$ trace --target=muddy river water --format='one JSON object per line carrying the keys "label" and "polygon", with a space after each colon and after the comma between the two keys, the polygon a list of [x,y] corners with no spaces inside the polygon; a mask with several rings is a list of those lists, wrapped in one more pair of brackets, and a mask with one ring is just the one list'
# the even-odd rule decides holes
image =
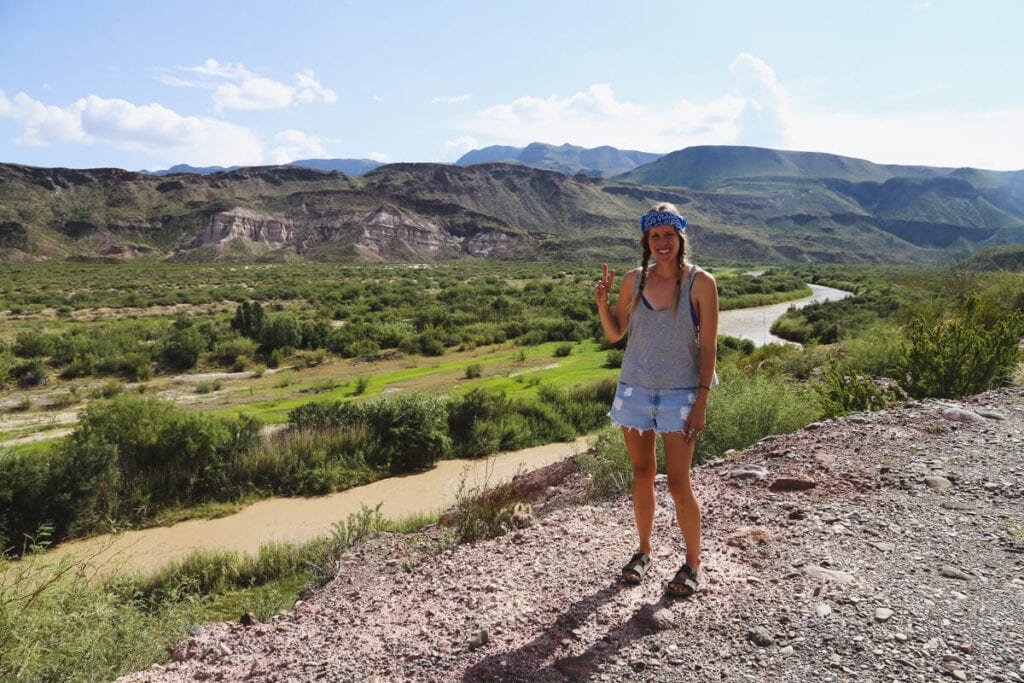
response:
{"label": "muddy river water", "polygon": [[[258,502],[233,515],[217,519],[187,521],[173,526],[133,531],[62,544],[46,556],[53,560],[68,553],[81,557],[91,557],[104,574],[129,568],[144,572],[156,569],[193,551],[219,549],[255,553],[262,544],[272,541],[302,542],[329,533],[333,525],[366,506],[372,508],[380,504],[383,517],[393,519],[447,509],[455,502],[460,486],[479,488],[509,480],[517,473],[533,470],[561,460],[588,447],[587,437],[582,437],[571,443],[556,443],[503,454],[479,461],[456,460],[440,461],[432,471],[390,478],[335,494],[312,498],[274,498]],[[757,345],[782,341],[768,332],[772,322],[790,307],[848,296],[847,292],[811,284],[813,296],[797,301],[757,308],[723,311],[720,317],[720,333],[753,340]]]}

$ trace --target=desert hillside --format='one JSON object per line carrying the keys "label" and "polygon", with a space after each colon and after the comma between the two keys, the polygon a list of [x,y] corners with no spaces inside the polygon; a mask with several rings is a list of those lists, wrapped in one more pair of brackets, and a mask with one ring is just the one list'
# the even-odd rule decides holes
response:
{"label": "desert hillside", "polygon": [[659,480],[655,564],[641,586],[620,583],[619,568],[635,549],[629,498],[581,504],[586,481],[570,460],[528,477],[522,488],[534,494],[534,523],[497,539],[430,553],[437,529],[410,536],[385,535],[359,546],[346,558],[336,581],[267,623],[206,625],[174,649],[170,661],[120,679],[125,682],[217,680],[306,681],[692,681],[742,680],[841,681],[1024,680],[1024,390],[1007,388],[956,402],[928,400],[810,425],[799,433],[767,439],[725,461],[697,467],[693,477],[704,515],[704,573],[701,593],[687,601],[667,598],[663,588],[683,554],[665,482]]}

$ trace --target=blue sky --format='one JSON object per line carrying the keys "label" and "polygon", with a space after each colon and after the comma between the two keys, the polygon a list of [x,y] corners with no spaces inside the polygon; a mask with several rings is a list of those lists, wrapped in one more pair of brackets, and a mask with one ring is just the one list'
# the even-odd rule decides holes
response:
{"label": "blue sky", "polygon": [[737,144],[840,154],[878,162],[1011,170],[1024,169],[1023,3],[1018,0],[759,1],[405,0],[270,1],[0,0],[0,161],[47,167],[157,169],[180,163],[227,166],[279,163],[305,158],[370,158],[380,161],[452,162],[468,150],[496,144],[521,146],[534,141],[665,153],[697,144]]}

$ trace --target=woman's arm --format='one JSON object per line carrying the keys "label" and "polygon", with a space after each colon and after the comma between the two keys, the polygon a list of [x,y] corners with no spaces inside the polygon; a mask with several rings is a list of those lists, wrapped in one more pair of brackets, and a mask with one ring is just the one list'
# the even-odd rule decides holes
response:
{"label": "woman's arm", "polygon": [[696,274],[692,289],[691,299],[697,311],[700,328],[699,335],[700,356],[699,361],[699,383],[697,399],[686,422],[685,429],[700,432],[706,427],[706,409],[712,381],[714,377],[717,354],[717,337],[719,313],[719,305],[717,285],[713,277],[708,273],[703,271]]}
{"label": "woman's arm", "polygon": [[623,338],[628,328],[628,321],[629,317],[628,308],[630,297],[623,293],[632,292],[637,271],[628,272],[622,279],[618,298],[614,309],[610,306],[609,297],[615,277],[615,270],[609,271],[605,263],[602,278],[595,288],[595,298],[603,330],[609,341],[613,343],[617,342]]}

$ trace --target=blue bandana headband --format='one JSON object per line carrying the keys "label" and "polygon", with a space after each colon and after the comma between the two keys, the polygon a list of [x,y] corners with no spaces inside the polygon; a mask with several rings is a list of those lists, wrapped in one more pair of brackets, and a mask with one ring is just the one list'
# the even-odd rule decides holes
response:
{"label": "blue bandana headband", "polygon": [[646,233],[652,227],[663,225],[671,225],[685,233],[686,220],[682,215],[669,211],[658,211],[645,214],[640,218],[640,226],[643,233]]}

